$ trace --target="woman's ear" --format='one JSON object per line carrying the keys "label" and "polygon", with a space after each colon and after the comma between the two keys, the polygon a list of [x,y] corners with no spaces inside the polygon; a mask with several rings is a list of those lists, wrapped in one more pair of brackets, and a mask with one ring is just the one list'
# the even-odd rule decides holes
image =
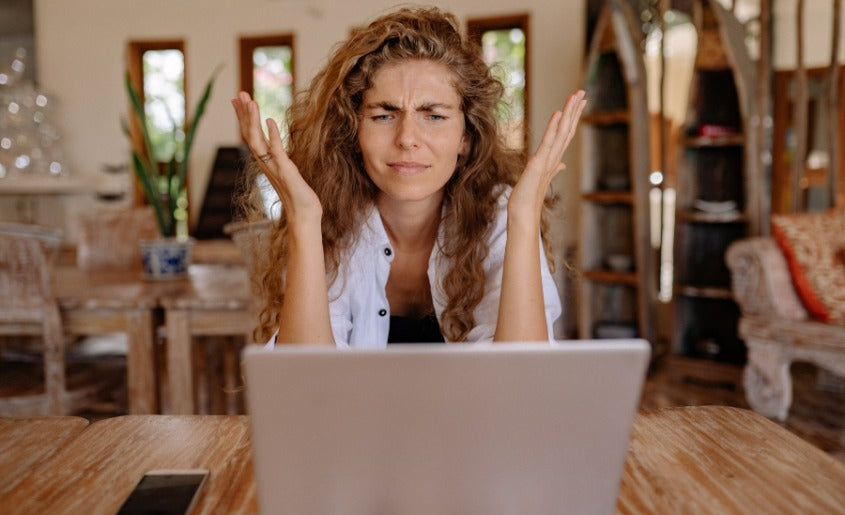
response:
{"label": "woman's ear", "polygon": [[469,151],[469,143],[470,139],[469,134],[465,132],[462,136],[458,154],[460,158],[460,156],[464,156],[468,155]]}

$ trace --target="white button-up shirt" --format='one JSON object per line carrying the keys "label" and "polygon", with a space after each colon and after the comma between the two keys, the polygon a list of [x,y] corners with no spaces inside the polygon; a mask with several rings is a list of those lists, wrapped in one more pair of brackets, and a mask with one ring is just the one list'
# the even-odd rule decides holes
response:
{"label": "white button-up shirt", "polygon": [[[390,308],[386,294],[386,286],[394,253],[377,208],[373,208],[347,258],[342,260],[336,279],[329,289],[330,315],[334,339],[338,347],[386,348],[390,321]],[[492,341],[496,329],[506,240],[507,214],[507,200],[511,190],[507,187],[499,197],[494,225],[487,237],[489,252],[483,264],[485,283],[483,297],[474,310],[475,325],[466,337],[468,342]],[[440,284],[449,269],[449,259],[440,251],[444,230],[442,224],[430,258],[427,272],[436,316],[439,322],[448,301]],[[540,241],[541,271],[545,310],[549,339],[553,340],[553,322],[562,314],[561,302]]]}

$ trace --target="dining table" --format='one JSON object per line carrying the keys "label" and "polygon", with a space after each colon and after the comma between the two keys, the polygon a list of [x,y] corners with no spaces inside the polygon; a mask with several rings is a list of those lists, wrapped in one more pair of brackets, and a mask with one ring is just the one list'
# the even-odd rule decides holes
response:
{"label": "dining table", "polygon": [[[733,513],[845,513],[845,465],[775,423],[752,411],[722,406],[666,408],[639,412],[634,420],[617,499],[616,512],[627,514]],[[257,514],[258,498],[252,463],[252,449],[248,415],[130,415],[97,421],[63,442],[55,453],[29,469],[11,490],[0,494],[0,503],[5,513],[115,513],[144,473],[152,469],[207,469],[209,474],[193,513]],[[0,424],[0,441],[5,441],[13,430]],[[22,438],[23,431],[16,431],[14,438]],[[323,490],[331,485],[314,485]]]}
{"label": "dining table", "polygon": [[[198,412],[198,391],[195,371],[197,362],[194,343],[196,337],[223,336],[242,336],[245,343],[253,341],[251,333],[257,319],[250,296],[251,289],[246,268],[239,266],[207,266],[192,266],[189,271],[189,280],[185,288],[171,292],[161,298],[161,303],[164,313],[167,342],[166,352],[168,384],[167,393],[168,412],[172,414],[193,414]],[[230,392],[235,391],[243,385],[236,380],[241,376],[239,369],[240,357],[233,347],[223,348],[223,390]]]}
{"label": "dining table", "polygon": [[55,453],[69,440],[89,425],[89,420],[76,416],[56,416],[52,417],[37,417],[24,419],[0,418],[0,496],[10,491],[32,470]]}
{"label": "dining table", "polygon": [[[212,333],[247,334],[253,322],[247,311],[250,290],[246,270],[242,263],[233,262],[217,263],[200,262],[191,264],[185,277],[172,280],[154,280],[146,278],[140,268],[85,270],[71,264],[56,266],[53,272],[53,292],[59,307],[65,332],[78,335],[92,335],[119,332],[127,334],[127,365],[128,409],[131,414],[158,414],[161,405],[158,398],[159,376],[154,353],[157,338],[163,335],[167,355],[173,363],[171,391],[180,398],[185,390],[193,392],[192,385],[182,381],[192,381],[193,373],[182,371],[192,364],[189,348],[191,335]],[[196,330],[190,315],[193,309],[210,306],[217,308],[211,318],[205,318],[205,329]],[[165,323],[166,307],[183,307],[179,314],[186,314],[186,321],[170,324],[170,334]]]}

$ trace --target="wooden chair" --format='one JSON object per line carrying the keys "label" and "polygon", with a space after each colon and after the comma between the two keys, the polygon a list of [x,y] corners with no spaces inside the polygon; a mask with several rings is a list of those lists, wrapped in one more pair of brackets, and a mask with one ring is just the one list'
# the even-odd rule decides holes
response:
{"label": "wooden chair", "polygon": [[65,384],[64,337],[59,309],[51,289],[51,270],[62,239],[62,234],[60,230],[31,225],[0,223],[0,335],[43,335],[44,390],[42,394],[11,396],[0,398],[0,416],[13,416],[62,415],[69,412],[71,403]]}
{"label": "wooden chair", "polygon": [[[141,268],[140,240],[155,240],[159,235],[153,211],[150,206],[134,207],[118,207],[108,206],[85,211],[80,214],[77,221],[76,265],[83,270],[129,270]],[[83,335],[74,342],[66,357],[66,361],[74,363],[110,362],[122,365],[125,361],[128,350],[128,339],[126,333],[106,333],[91,335]],[[162,354],[159,344],[156,350],[157,354]]]}
{"label": "wooden chair", "polygon": [[77,266],[86,270],[110,268],[138,268],[141,263],[139,240],[154,239],[159,235],[151,206],[133,208],[115,208],[111,207],[96,209],[82,213],[78,219],[79,231],[77,249]]}
{"label": "wooden chair", "polygon": [[257,271],[263,264],[263,260],[268,258],[269,233],[273,222],[267,218],[261,220],[248,222],[244,221],[233,222],[225,225],[223,229],[224,233],[228,235],[240,250],[246,265],[250,281],[252,296],[252,310],[257,314],[257,303],[260,298],[261,289],[260,284],[260,279],[257,275]]}

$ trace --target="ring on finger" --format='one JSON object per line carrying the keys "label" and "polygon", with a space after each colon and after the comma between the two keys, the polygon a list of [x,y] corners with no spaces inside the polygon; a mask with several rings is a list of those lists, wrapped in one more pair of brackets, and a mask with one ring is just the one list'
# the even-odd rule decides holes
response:
{"label": "ring on finger", "polygon": [[266,164],[267,163],[271,160],[272,156],[268,153],[266,153],[260,156],[257,156],[257,160],[258,159],[264,163]]}

